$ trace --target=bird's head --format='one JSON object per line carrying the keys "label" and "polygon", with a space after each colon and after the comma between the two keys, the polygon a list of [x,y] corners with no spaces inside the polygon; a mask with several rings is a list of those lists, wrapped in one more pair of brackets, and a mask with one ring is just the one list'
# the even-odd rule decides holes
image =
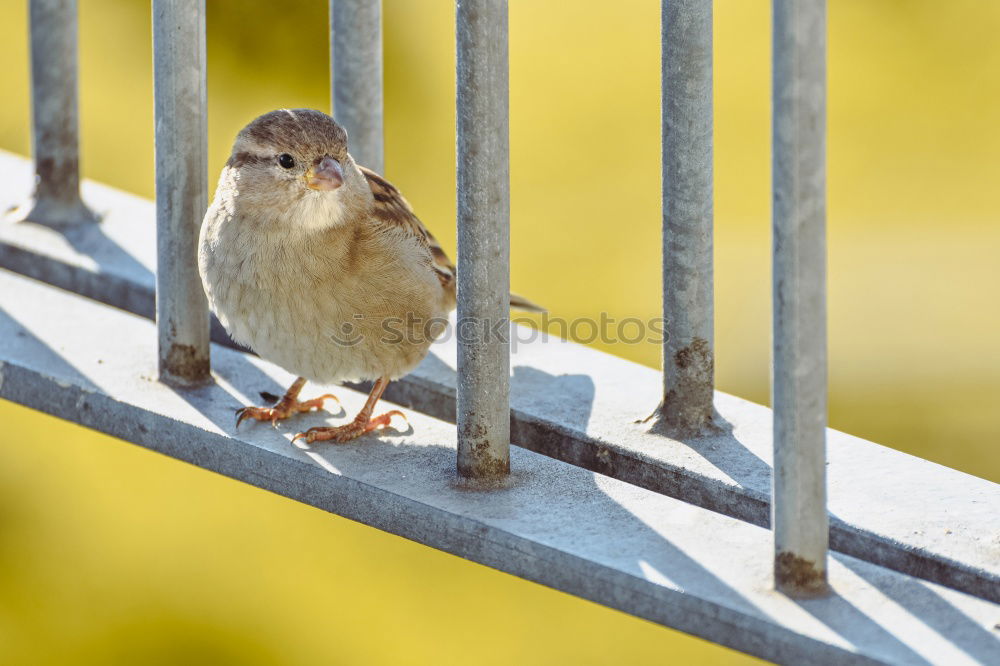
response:
{"label": "bird's head", "polygon": [[347,132],[327,114],[311,109],[284,109],[266,113],[253,120],[238,133],[219,188],[226,188],[241,216],[286,224],[305,230],[332,227],[342,223],[354,208],[363,207],[370,194],[364,178],[347,151]]}

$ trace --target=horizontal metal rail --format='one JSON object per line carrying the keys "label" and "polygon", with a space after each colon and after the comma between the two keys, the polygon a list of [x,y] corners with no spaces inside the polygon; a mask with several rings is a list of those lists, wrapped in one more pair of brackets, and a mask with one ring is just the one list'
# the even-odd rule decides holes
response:
{"label": "horizontal metal rail", "polygon": [[[516,328],[520,341],[511,355],[511,440],[519,446],[761,526],[770,525],[772,410],[717,391],[714,399],[725,430],[707,438],[682,442],[649,430],[641,421],[662,393],[661,375],[656,371],[581,345],[535,336],[529,343],[526,329]],[[833,430],[828,430],[831,549],[1000,602],[1000,553],[986,545],[982,535],[995,532],[1000,506],[1000,486]],[[84,228],[67,235],[36,225],[0,224],[0,266],[152,319],[154,310],[155,210],[152,202],[96,183],[84,182],[83,193],[105,215],[101,226]],[[457,350],[453,337],[436,343],[427,359],[410,375],[390,384],[386,398],[454,424]],[[0,205],[13,202],[29,188],[33,179],[30,160],[0,152]],[[214,341],[233,346],[220,326],[213,329]],[[871,511],[871,506],[895,505],[894,512]],[[895,470],[890,478],[879,470]]]}
{"label": "horizontal metal rail", "polygon": [[[150,322],[0,270],[0,397],[54,414],[191,463],[430,546],[779,663],[992,664],[1000,662],[1000,644],[992,631],[999,605],[840,555],[831,558],[830,578],[838,595],[802,602],[769,591],[771,535],[764,529],[521,449],[512,447],[513,482],[501,490],[473,491],[454,483],[455,427],[418,414],[408,414],[409,428],[343,445],[292,446],[290,439],[297,429],[345,418],[322,413],[303,414],[295,424],[235,429],[231,411],[263,389],[278,392],[293,379],[287,372],[252,356],[217,347],[212,350],[217,383],[195,390],[177,390],[153,380],[156,331]],[[347,414],[360,407],[365,394],[338,389]]]}

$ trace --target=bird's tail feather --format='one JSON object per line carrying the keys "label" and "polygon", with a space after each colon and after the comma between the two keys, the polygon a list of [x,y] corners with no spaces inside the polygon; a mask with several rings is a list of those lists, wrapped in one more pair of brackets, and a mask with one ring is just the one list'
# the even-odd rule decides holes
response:
{"label": "bird's tail feather", "polygon": [[510,307],[516,309],[528,312],[547,312],[546,308],[540,306],[524,297],[514,293],[510,293]]}

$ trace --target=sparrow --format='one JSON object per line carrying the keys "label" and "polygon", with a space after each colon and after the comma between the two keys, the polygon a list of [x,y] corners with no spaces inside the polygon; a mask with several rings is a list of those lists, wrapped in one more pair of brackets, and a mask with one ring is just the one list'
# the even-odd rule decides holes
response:
{"label": "sparrow", "polygon": [[[329,384],[370,379],[375,383],[363,408],[349,424],[335,427],[315,427],[297,434],[292,440],[345,442],[390,424],[398,409],[373,417],[374,407],[391,381],[413,371],[445,328],[447,315],[456,305],[456,268],[399,191],[382,176],[357,164],[348,152],[348,133],[327,114],[311,109],[282,109],[261,115],[239,131],[200,229],[198,267],[209,304],[233,339],[298,377],[273,407],[247,406],[237,411],[237,426],[246,419],[275,423],[295,414],[321,408],[331,394],[300,402],[299,394],[308,380]],[[512,294],[511,305],[526,310],[543,310],[524,298]]]}

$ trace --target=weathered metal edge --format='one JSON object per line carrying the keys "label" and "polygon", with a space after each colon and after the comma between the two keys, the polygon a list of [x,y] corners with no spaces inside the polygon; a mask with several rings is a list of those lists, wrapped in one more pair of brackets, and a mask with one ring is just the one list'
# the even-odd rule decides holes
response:
{"label": "weathered metal edge", "polygon": [[[673,462],[668,452],[651,455],[634,447],[629,437],[613,439],[585,427],[567,427],[556,411],[548,418],[543,407],[531,406],[532,415],[515,393],[511,415],[511,439],[524,448],[763,527],[770,525],[770,497],[760,479],[743,478],[741,473],[711,476],[685,466],[683,458]],[[1000,603],[1000,566],[988,568],[956,559],[929,546],[923,547],[915,536],[910,542],[831,516],[830,544],[834,550]],[[155,297],[152,271],[143,278],[112,261],[96,267],[70,261],[65,253],[49,253],[35,237],[27,246],[0,236],[0,266],[147,318],[153,318]],[[455,378],[424,364],[410,375],[390,385],[385,398],[454,424],[455,420]],[[29,160],[0,151],[0,172],[30,175]],[[135,197],[87,182],[84,189],[97,187],[104,207],[113,206],[117,197],[127,200],[128,208],[135,209]],[[239,349],[213,317],[212,341]],[[550,344],[545,354],[575,355],[583,349],[567,342],[567,351]],[[623,375],[634,374],[635,363],[613,358]],[[150,247],[154,241],[151,203],[149,221],[135,223],[137,227],[148,226]],[[735,398],[716,391],[717,405]],[[452,352],[453,344],[436,347],[443,356]],[[5,184],[16,189],[19,177],[6,179]],[[698,440],[686,441],[682,445],[697,449]],[[87,234],[86,229],[54,233]],[[652,406],[657,398],[651,393],[647,402]],[[601,354],[588,348],[587,355]],[[831,430],[830,435],[843,435]]]}

